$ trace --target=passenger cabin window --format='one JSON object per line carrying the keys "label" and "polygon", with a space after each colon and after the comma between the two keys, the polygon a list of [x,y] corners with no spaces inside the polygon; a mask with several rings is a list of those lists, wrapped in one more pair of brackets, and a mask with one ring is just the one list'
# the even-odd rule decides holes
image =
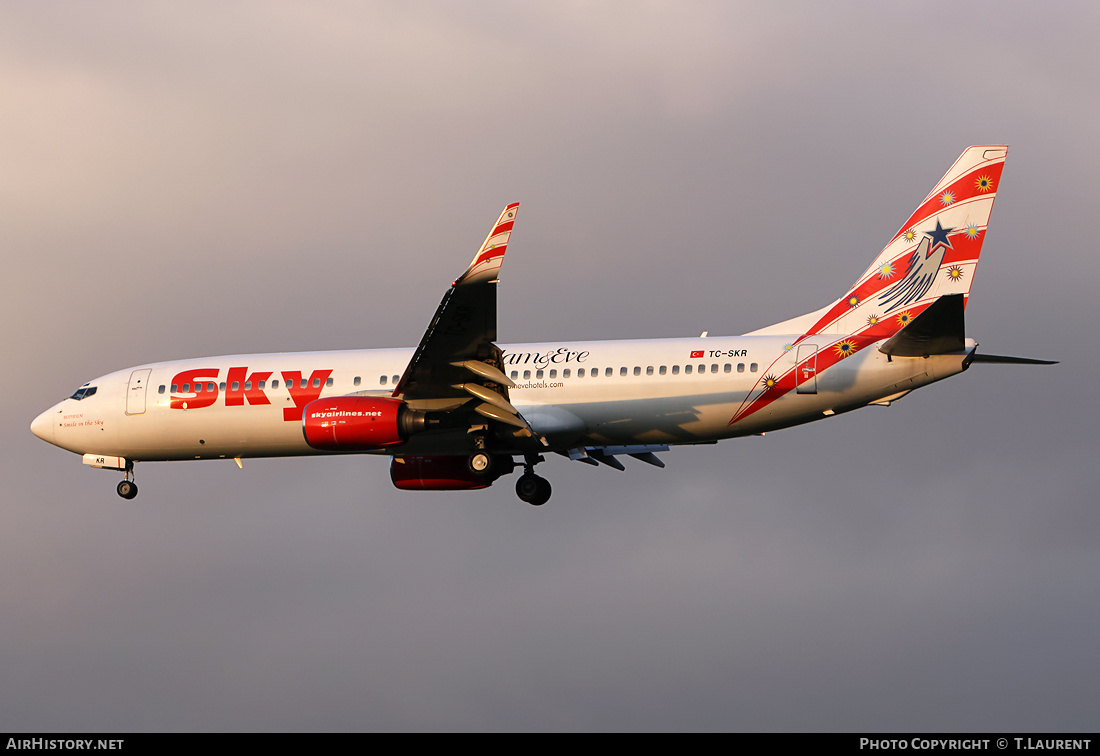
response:
{"label": "passenger cabin window", "polygon": [[360,386],[361,384],[361,376],[355,376],[354,378],[353,385],[356,386]]}
{"label": "passenger cabin window", "polygon": [[712,364],[711,369],[711,373],[717,373],[719,368],[718,364],[714,363],[716,364]]}
{"label": "passenger cabin window", "polygon": [[509,377],[514,380],[518,378],[518,371],[512,370]]}
{"label": "passenger cabin window", "polygon": [[578,377],[585,377],[585,369],[583,368],[579,368],[577,374]]}
{"label": "passenger cabin window", "polygon": [[609,367],[605,369],[605,376],[610,378],[613,374],[613,368]]}
{"label": "passenger cabin window", "polygon": [[557,377],[557,373],[556,369],[552,369],[549,373],[549,378],[553,379]]}
{"label": "passenger cabin window", "polygon": [[620,376],[626,376],[627,374],[627,370],[629,370],[625,367],[621,367],[620,370]]}
{"label": "passenger cabin window", "polygon": [[745,370],[745,364],[740,362],[737,366],[737,372],[742,374]]}
{"label": "passenger cabin window", "polygon": [[567,368],[563,370],[562,377],[565,378],[570,378],[571,374],[571,370]]}
{"label": "passenger cabin window", "polygon": [[225,382],[221,382],[219,385],[221,391],[225,391],[226,385],[226,383]]}
{"label": "passenger cabin window", "polygon": [[753,373],[757,372],[758,368],[758,364],[756,363],[751,363],[750,366],[750,372],[754,372]]}
{"label": "passenger cabin window", "polygon": [[685,366],[684,370],[685,374],[692,374],[693,366],[689,364]]}
{"label": "passenger cabin window", "polygon": [[326,381],[326,386],[331,388],[334,384],[334,380],[332,377],[328,377]]}
{"label": "passenger cabin window", "polygon": [[312,382],[313,389],[314,388],[319,388],[320,386],[320,378],[314,378]]}
{"label": "passenger cabin window", "polygon": [[537,370],[536,373],[536,378],[538,379],[542,379],[544,374],[544,370]]}
{"label": "passenger cabin window", "polygon": [[640,376],[641,374],[641,369],[638,365],[633,368],[633,372],[634,376]]}
{"label": "passenger cabin window", "polygon": [[401,376],[395,375],[392,376],[392,382],[396,385],[399,381]]}
{"label": "passenger cabin window", "polygon": [[266,387],[266,380],[262,380],[258,382],[258,388],[263,391]]}
{"label": "passenger cabin window", "polygon": [[726,373],[730,373],[732,369],[732,365],[730,363],[726,363],[724,366],[724,372]]}
{"label": "passenger cabin window", "polygon": [[239,381],[235,381],[232,383],[232,387],[233,391],[238,391],[240,386]]}
{"label": "passenger cabin window", "polygon": [[388,376],[382,375],[384,376],[380,376],[380,385],[386,385],[388,381]]}
{"label": "passenger cabin window", "polygon": [[680,371],[680,367],[679,365],[676,365],[672,366],[672,374],[674,375],[678,375]]}
{"label": "passenger cabin window", "polygon": [[662,365],[659,369],[659,374],[663,376],[664,375],[666,375],[667,370],[667,366]]}
{"label": "passenger cabin window", "polygon": [[165,385],[160,385],[158,389],[158,394],[162,394],[165,393],[165,389],[166,389]]}
{"label": "passenger cabin window", "polygon": [[273,379],[271,385],[272,389],[278,389],[279,387],[279,382],[276,378],[274,381]]}
{"label": "passenger cabin window", "polygon": [[530,370],[526,370],[523,372],[523,376],[524,380],[529,380],[531,376],[531,374]]}

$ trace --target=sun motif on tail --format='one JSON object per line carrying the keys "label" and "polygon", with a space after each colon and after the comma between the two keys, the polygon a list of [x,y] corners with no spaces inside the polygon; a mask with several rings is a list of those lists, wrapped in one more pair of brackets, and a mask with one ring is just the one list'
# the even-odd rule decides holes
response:
{"label": "sun motif on tail", "polygon": [[854,340],[846,339],[836,345],[834,348],[837,354],[842,358],[846,357],[854,353],[858,348]]}

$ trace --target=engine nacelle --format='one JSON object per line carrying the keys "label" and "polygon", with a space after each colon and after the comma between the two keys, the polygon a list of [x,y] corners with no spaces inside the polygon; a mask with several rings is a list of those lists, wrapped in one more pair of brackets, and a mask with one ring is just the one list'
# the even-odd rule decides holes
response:
{"label": "engine nacelle", "polygon": [[381,448],[403,442],[408,436],[424,427],[424,414],[408,407],[404,401],[388,397],[343,396],[315,400],[305,406],[303,414],[303,433],[308,444],[313,448],[329,451],[363,451]]}
{"label": "engine nacelle", "polygon": [[395,487],[402,490],[474,490],[488,487],[500,476],[512,472],[515,464],[510,456],[494,456],[491,467],[483,474],[474,473],[467,467],[467,456],[405,456],[392,458],[390,470],[391,479]]}

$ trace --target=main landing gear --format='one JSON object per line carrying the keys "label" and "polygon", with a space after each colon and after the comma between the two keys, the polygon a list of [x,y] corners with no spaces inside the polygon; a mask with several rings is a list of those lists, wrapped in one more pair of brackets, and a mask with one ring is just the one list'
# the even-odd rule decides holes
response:
{"label": "main landing gear", "polygon": [[548,501],[552,493],[552,488],[548,480],[539,476],[534,473],[534,465],[545,460],[541,455],[525,454],[524,472],[516,482],[516,495],[523,501],[536,506],[541,506]]}
{"label": "main landing gear", "polygon": [[487,475],[492,465],[492,458],[488,452],[482,450],[478,450],[468,456],[467,465],[469,471],[477,475]]}
{"label": "main landing gear", "polygon": [[125,471],[125,479],[119,483],[116,489],[119,496],[125,499],[130,500],[136,497],[138,489],[134,481],[133,462],[128,462]]}

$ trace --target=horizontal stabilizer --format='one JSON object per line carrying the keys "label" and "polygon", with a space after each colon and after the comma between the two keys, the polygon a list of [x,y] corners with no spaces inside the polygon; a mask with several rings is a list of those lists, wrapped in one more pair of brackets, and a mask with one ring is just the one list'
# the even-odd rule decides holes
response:
{"label": "horizontal stabilizer", "polygon": [[957,352],[965,349],[964,306],[964,294],[949,294],[939,298],[882,346],[879,351],[891,356],[916,357]]}
{"label": "horizontal stabilizer", "polygon": [[999,364],[1038,364],[1045,365],[1058,364],[1058,361],[1050,361],[1026,358],[996,355],[988,355],[975,353],[970,362],[998,363]]}

